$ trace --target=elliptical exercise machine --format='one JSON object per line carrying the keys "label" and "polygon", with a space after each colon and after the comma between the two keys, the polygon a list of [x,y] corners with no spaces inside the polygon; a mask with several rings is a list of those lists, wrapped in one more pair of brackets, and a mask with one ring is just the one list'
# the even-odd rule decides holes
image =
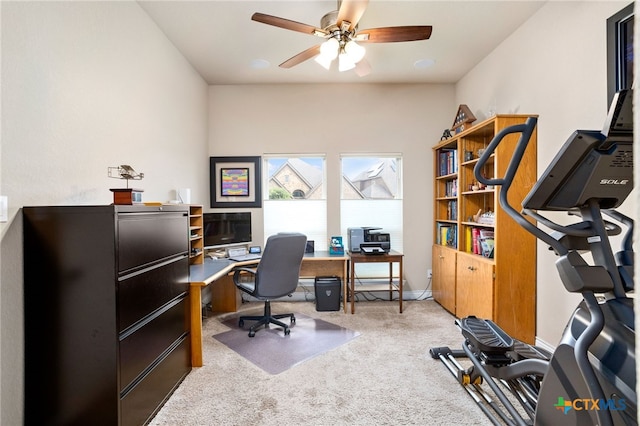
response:
{"label": "elliptical exercise machine", "polygon": [[[626,294],[633,291],[633,220],[616,210],[633,189],[633,133],[632,90],[623,90],[615,95],[603,131],[575,131],[565,143],[522,204],[523,209],[520,213],[509,204],[508,191],[537,121],[530,117],[525,124],[505,128],[493,138],[474,170],[475,178],[484,185],[501,185],[499,200],[501,207],[521,226],[548,245],[558,257],[556,267],[567,291],[581,294],[583,299],[568,322],[560,342],[552,354],[542,349],[512,338],[493,322],[471,316],[455,321],[465,338],[461,350],[453,350],[447,347],[430,348],[431,357],[442,361],[495,425],[637,425],[634,307],[632,298]],[[505,135],[521,133],[515,151],[503,178],[486,179],[480,171]],[[574,222],[566,226],[541,215],[541,211],[566,212]],[[620,234],[622,248],[614,254],[610,238]],[[486,382],[500,402],[496,403],[482,387]],[[471,361],[471,367],[464,369],[457,359],[463,357]]]}

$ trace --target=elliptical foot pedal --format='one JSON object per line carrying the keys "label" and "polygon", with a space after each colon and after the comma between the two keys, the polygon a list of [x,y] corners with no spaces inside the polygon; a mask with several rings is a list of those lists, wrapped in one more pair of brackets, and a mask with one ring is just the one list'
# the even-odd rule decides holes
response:
{"label": "elliptical foot pedal", "polygon": [[516,361],[527,359],[538,359],[546,361],[549,361],[552,355],[547,351],[545,349],[530,345],[519,340],[515,339],[514,342],[513,352],[515,356],[513,356],[515,362]]}
{"label": "elliptical foot pedal", "polygon": [[513,350],[514,340],[497,325],[491,321],[478,318],[474,316],[470,316],[456,321],[461,330],[464,337],[468,340],[470,344],[481,352],[490,355],[495,355],[504,354],[509,351]]}

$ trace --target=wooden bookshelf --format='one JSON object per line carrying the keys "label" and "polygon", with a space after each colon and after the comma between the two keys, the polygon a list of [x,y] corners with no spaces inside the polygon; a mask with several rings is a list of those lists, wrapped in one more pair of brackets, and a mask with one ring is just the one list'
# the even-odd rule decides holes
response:
{"label": "wooden bookshelf", "polygon": [[[525,122],[529,115],[496,115],[434,145],[434,243],[432,252],[433,286],[434,299],[446,309],[460,318],[471,315],[493,320],[513,337],[534,344],[536,317],[536,239],[513,221],[498,204],[500,188],[484,187],[475,180],[474,170],[479,158],[478,150],[485,149],[496,134],[506,127]],[[509,192],[509,202],[517,208],[536,182],[537,132],[534,132]],[[514,134],[506,137],[486,164],[482,172],[486,178],[503,177],[520,135]],[[493,235],[493,252],[489,247]]]}

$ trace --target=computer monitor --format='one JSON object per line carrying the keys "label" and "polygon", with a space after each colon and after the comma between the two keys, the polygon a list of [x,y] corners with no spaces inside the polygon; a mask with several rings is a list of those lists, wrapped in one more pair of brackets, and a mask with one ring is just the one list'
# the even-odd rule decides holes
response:
{"label": "computer monitor", "polygon": [[250,243],[252,241],[251,220],[251,212],[229,212],[225,213],[203,213],[203,222],[204,248],[207,249]]}
{"label": "computer monitor", "polygon": [[597,199],[601,209],[609,209],[617,207],[624,201],[633,188],[633,121],[632,106],[633,90],[623,90],[615,94],[603,131],[591,131],[579,130],[574,132],[562,147],[522,204],[525,209],[565,211],[581,207],[590,200]]}

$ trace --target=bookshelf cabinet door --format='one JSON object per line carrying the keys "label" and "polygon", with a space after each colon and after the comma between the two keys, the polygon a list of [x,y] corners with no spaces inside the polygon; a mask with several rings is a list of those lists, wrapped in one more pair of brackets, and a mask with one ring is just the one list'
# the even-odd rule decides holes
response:
{"label": "bookshelf cabinet door", "polygon": [[494,320],[494,314],[493,308],[494,302],[494,264],[476,256],[463,253],[457,253],[456,280],[456,316],[462,318],[470,315],[474,315],[480,318]]}
{"label": "bookshelf cabinet door", "polygon": [[432,260],[433,274],[432,279],[433,297],[439,303],[449,312],[455,314],[456,310],[456,252],[449,248],[438,245],[434,245],[432,251]]}

